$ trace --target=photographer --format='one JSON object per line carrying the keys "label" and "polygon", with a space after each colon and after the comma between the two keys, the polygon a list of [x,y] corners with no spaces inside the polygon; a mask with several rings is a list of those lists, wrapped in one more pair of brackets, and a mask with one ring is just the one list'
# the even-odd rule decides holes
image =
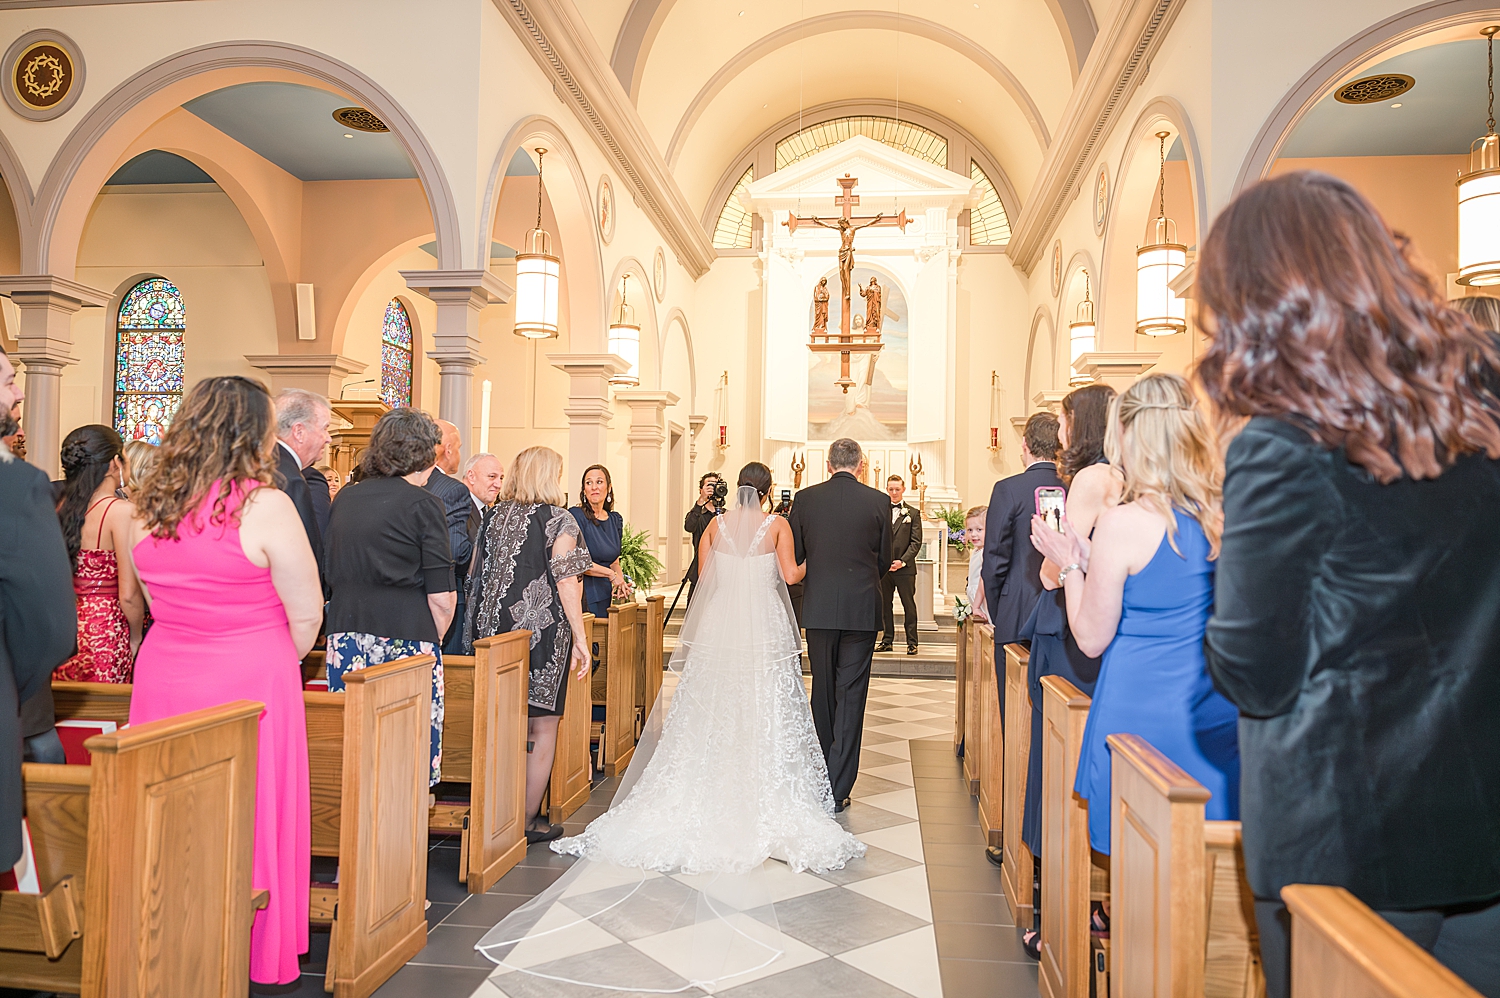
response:
{"label": "photographer", "polygon": [[687,598],[690,603],[699,578],[698,551],[701,538],[714,517],[722,513],[727,495],[727,486],[719,475],[710,471],[700,478],[700,498],[685,516],[683,528],[691,534],[693,556],[686,575],[691,587]]}

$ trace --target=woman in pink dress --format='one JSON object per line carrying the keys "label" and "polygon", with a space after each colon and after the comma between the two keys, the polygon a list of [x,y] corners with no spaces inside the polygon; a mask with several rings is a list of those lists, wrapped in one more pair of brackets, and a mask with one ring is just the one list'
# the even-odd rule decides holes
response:
{"label": "woman in pink dress", "polygon": [[263,385],[234,375],[207,379],[191,388],[162,440],[159,467],[137,492],[130,551],[155,619],[137,657],[130,720],[136,724],[240,699],[258,700],[266,706],[259,725],[253,888],[270,890],[269,906],[256,914],[251,936],[250,979],[256,983],[287,984],[299,979],[299,955],[307,950],[310,871],[310,791],[300,661],[313,644],[321,619],[322,599],[315,561],[294,505],[273,483],[276,444],[273,404]]}
{"label": "woman in pink dress", "polygon": [[78,623],[78,652],[54,671],[55,680],[115,683],[131,683],[133,657],[141,639],[145,603],[128,554],[129,526],[135,510],[130,502],[116,498],[116,491],[128,481],[123,444],[118,432],[107,426],[92,424],[73,429],[63,441],[60,458],[66,481],[57,510],[73,567]]}

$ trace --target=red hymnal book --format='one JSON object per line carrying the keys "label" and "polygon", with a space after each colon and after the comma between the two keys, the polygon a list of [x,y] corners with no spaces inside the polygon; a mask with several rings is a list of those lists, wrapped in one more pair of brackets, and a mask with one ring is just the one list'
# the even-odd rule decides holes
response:
{"label": "red hymnal book", "polygon": [[58,734],[65,751],[67,763],[71,765],[89,765],[91,761],[91,753],[83,746],[86,740],[96,735],[116,732],[117,724],[112,721],[82,719],[58,721],[56,725]]}

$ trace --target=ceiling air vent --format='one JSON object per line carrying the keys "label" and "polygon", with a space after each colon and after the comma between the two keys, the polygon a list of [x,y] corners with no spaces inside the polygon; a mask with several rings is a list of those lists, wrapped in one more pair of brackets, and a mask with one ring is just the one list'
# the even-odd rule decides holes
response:
{"label": "ceiling air vent", "polygon": [[356,106],[351,106],[338,109],[332,112],[332,117],[343,126],[364,132],[383,133],[390,131],[385,123],[374,114],[365,108]]}
{"label": "ceiling air vent", "polygon": [[1407,92],[1414,86],[1415,81],[1413,77],[1402,74],[1380,74],[1352,81],[1339,89],[1334,96],[1338,102],[1349,104],[1369,104],[1387,101]]}

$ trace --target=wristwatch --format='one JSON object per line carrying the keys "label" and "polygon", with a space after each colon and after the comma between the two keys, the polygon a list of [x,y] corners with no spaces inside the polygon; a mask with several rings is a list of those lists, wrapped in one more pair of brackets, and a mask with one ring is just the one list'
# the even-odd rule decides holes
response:
{"label": "wristwatch", "polygon": [[1064,585],[1067,577],[1071,573],[1076,570],[1081,571],[1081,564],[1074,562],[1061,569],[1058,575],[1058,583],[1060,587]]}

